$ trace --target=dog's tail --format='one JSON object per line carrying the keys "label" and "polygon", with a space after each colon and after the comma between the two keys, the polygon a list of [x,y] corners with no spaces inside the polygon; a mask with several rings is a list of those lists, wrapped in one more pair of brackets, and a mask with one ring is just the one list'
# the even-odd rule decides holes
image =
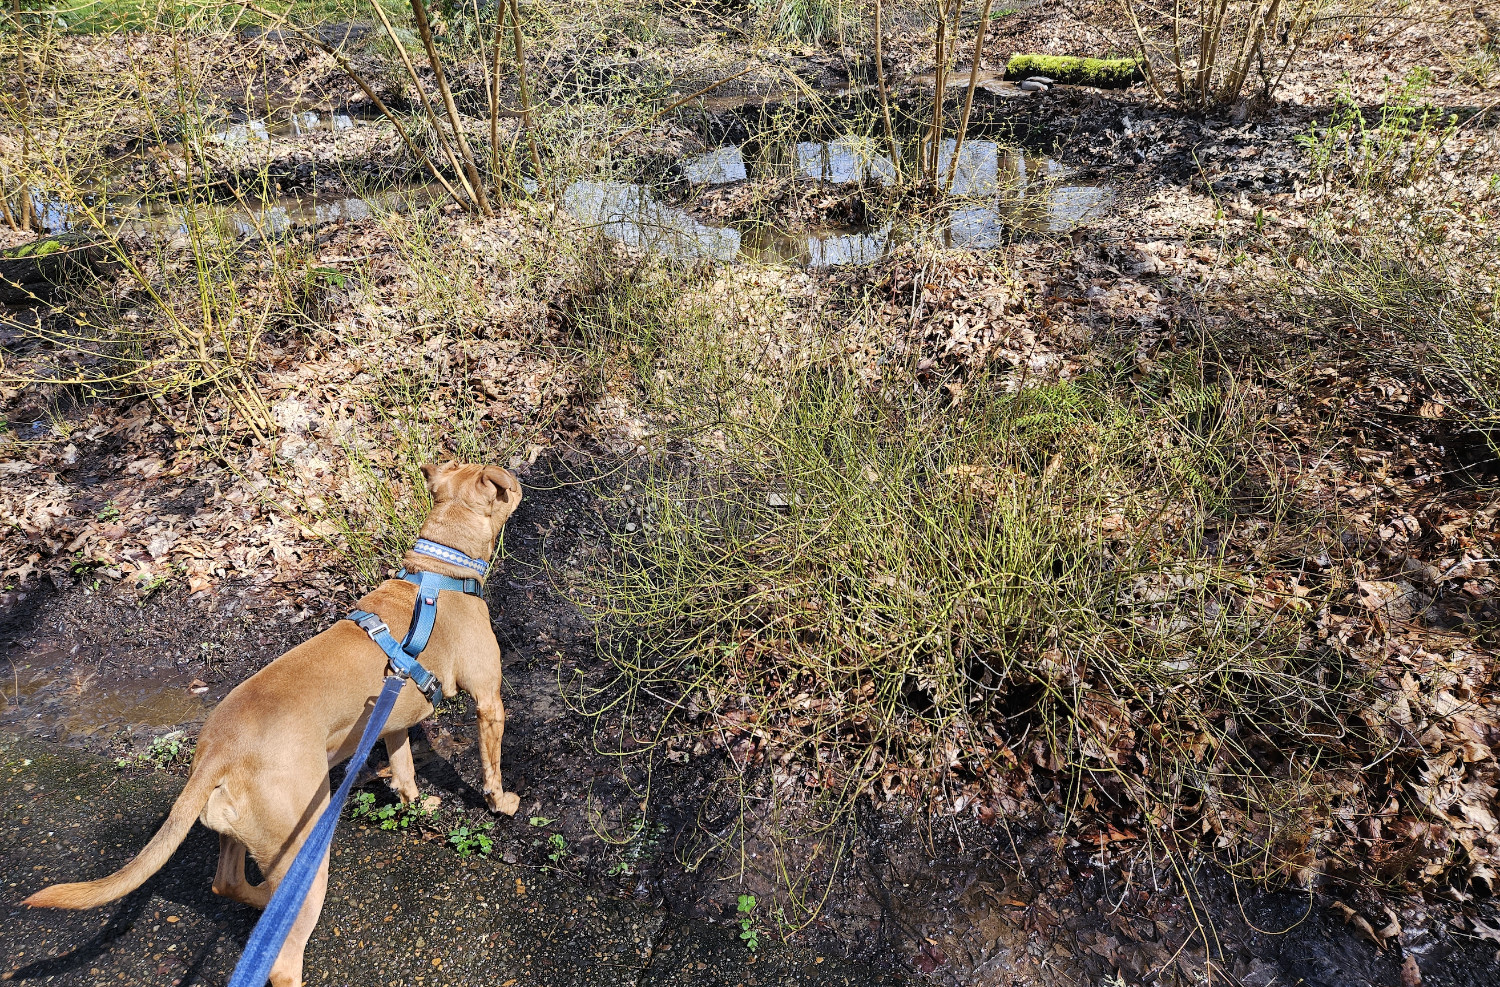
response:
{"label": "dog's tail", "polygon": [[30,906],[69,909],[88,909],[110,902],[136,889],[163,866],[186,837],[217,784],[219,772],[204,770],[200,764],[190,778],[162,826],[144,848],[122,868],[109,876],[93,881],[52,885],[33,894],[22,903]]}

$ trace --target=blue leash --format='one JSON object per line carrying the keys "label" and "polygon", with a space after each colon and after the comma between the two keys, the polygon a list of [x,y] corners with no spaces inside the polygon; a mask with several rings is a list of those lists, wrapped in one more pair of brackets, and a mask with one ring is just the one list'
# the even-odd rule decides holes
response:
{"label": "blue leash", "polygon": [[[435,707],[442,700],[441,683],[417,659],[427,644],[435,624],[437,596],[442,589],[478,596],[483,594],[478,578],[459,579],[428,572],[408,573],[403,569],[397,576],[418,586],[418,592],[410,631],[399,645],[379,616],[358,609],[349,615],[386,654],[393,673],[386,677],[341,784],[309,834],[255,926],[229,982],[229,987],[263,987],[305,900],[332,841],[339,818],[354,783],[381,734],[406,680],[411,679]],[[488,564],[441,545],[420,538],[414,551],[484,573]]]}
{"label": "blue leash", "polygon": [[230,987],[263,987],[308,894],[325,855],[329,850],[337,823],[354,781],[367,760],[405,682],[402,676],[393,674],[386,678],[342,783],[301,848],[253,930],[230,981]]}

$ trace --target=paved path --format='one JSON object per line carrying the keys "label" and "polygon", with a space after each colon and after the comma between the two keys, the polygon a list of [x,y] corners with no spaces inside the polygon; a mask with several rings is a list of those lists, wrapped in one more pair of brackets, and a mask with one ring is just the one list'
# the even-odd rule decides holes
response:
{"label": "paved path", "polygon": [[[688,987],[812,984],[822,986],[894,984],[895,980],[798,948],[766,942],[752,956],[730,928],[674,916],[649,904],[606,897],[560,877],[487,859],[463,859],[441,844],[344,824],[337,838],[328,901],[307,953],[307,983],[357,987],[467,985],[498,987],[621,985]],[[181,788],[181,779],[165,774],[134,778],[96,756],[46,742],[0,734],[0,980],[68,985],[223,985],[252,926],[255,913],[208,891],[218,847],[215,836],[198,826],[164,869],[133,894],[91,912],[23,909],[16,903],[43,884],[103,876],[130,858],[154,832]]]}

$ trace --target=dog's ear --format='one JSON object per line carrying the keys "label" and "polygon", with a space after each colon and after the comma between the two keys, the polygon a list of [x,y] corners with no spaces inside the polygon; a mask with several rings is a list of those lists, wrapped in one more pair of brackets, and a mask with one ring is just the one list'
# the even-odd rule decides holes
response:
{"label": "dog's ear", "polygon": [[516,477],[509,470],[496,466],[489,466],[484,469],[483,478],[494,487],[496,501],[514,507],[521,497],[521,487]]}

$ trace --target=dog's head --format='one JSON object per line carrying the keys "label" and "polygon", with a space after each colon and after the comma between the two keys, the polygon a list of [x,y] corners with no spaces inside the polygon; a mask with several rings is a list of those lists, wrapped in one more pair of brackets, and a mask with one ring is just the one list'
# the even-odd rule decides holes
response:
{"label": "dog's head", "polygon": [[423,536],[466,552],[477,558],[488,558],[503,527],[520,502],[522,493],[518,479],[508,470],[500,467],[448,462],[440,465],[426,464],[421,469],[433,501],[433,509],[423,529]]}

